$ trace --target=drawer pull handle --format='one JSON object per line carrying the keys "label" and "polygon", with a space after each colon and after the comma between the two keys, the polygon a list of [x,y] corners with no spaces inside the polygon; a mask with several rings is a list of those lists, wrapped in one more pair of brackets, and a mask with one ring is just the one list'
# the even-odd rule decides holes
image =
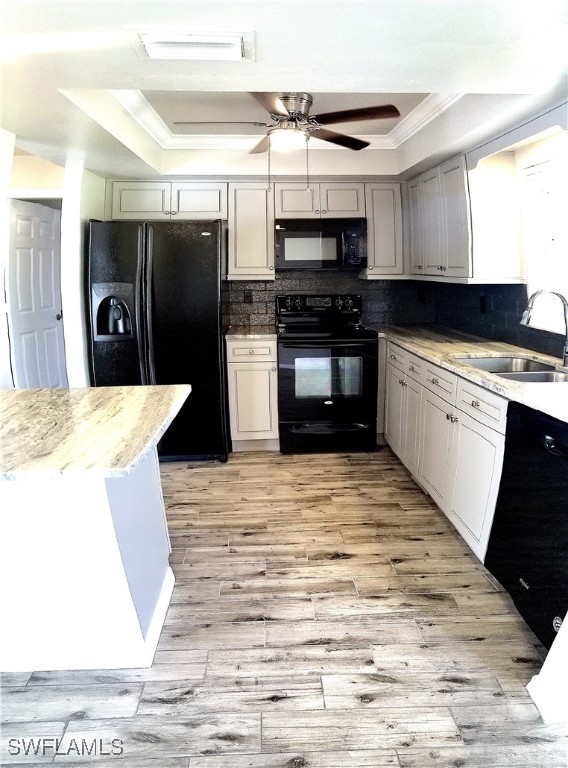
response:
{"label": "drawer pull handle", "polygon": [[479,408],[480,406],[480,404],[479,400],[472,400],[471,402],[471,406],[475,408]]}

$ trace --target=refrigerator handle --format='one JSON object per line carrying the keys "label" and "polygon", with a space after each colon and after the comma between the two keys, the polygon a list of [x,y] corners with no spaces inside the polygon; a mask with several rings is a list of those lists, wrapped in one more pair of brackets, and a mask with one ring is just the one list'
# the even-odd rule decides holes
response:
{"label": "refrigerator handle", "polygon": [[138,356],[141,379],[141,384],[144,385],[148,383],[148,379],[146,362],[146,336],[147,332],[145,319],[145,282],[144,259],[145,246],[144,237],[144,225],[140,224],[138,230],[138,254],[136,274],[135,299],[135,318],[137,331],[136,335],[138,351]]}
{"label": "refrigerator handle", "polygon": [[153,228],[151,224],[146,224],[147,235],[146,244],[146,263],[145,286],[145,309],[144,309],[146,329],[146,347],[147,353],[146,357],[148,370],[147,383],[152,384],[156,384],[154,357],[153,332],[152,321],[152,282],[153,260]]}

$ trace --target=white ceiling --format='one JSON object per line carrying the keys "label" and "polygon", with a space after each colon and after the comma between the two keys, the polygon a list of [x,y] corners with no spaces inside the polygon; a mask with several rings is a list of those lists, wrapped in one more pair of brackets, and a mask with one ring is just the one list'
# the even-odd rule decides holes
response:
{"label": "white ceiling", "polygon": [[[313,97],[312,114],[391,102],[400,109],[402,118],[331,126],[335,131],[365,137],[372,145],[358,154],[334,147],[327,154],[340,164],[357,155],[358,168],[373,167],[373,153],[394,152],[465,94],[485,97],[495,113],[502,94],[503,115],[530,95],[532,104],[543,104],[562,95],[566,64],[566,0],[319,0],[120,0],[20,0],[0,5],[0,59],[2,63],[2,127],[15,134],[17,147],[63,165],[69,158],[82,160],[88,168],[107,177],[149,177],[165,172],[231,168],[231,156],[239,155],[245,173],[260,169],[258,157],[246,154],[265,130],[254,126],[208,125],[183,129],[172,125],[177,120],[222,120],[271,121],[250,92],[308,91]],[[132,42],[137,31],[168,31],[253,33],[255,60],[239,62],[153,61],[139,57]],[[310,139],[310,147],[331,147]]]}

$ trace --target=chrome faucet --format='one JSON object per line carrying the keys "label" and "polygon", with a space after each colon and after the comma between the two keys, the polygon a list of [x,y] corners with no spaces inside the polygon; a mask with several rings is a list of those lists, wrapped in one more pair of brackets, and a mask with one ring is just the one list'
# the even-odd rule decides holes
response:
{"label": "chrome faucet", "polygon": [[562,365],[565,367],[568,366],[568,300],[559,292],[540,289],[533,293],[529,298],[527,307],[523,313],[520,322],[521,325],[529,326],[535,299],[540,295],[544,293],[555,295],[560,299],[563,305],[565,325],[565,336],[563,352],[563,361]]}

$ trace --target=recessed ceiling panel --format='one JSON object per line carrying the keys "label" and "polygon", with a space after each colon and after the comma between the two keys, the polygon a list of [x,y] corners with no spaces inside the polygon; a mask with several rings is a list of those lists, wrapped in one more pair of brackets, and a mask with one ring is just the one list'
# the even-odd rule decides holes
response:
{"label": "recessed ceiling panel", "polygon": [[[255,126],[254,122],[273,124],[270,116],[250,93],[222,92],[143,91],[143,95],[173,134],[190,135],[208,134],[219,135],[228,134],[261,135],[267,130],[262,126]],[[333,129],[342,132],[349,131],[358,135],[386,135],[408,114],[426,98],[427,94],[341,93],[312,93],[313,102],[309,115],[387,104],[392,104],[397,107],[401,114],[400,118],[334,124]],[[180,121],[189,124],[179,125]]]}

